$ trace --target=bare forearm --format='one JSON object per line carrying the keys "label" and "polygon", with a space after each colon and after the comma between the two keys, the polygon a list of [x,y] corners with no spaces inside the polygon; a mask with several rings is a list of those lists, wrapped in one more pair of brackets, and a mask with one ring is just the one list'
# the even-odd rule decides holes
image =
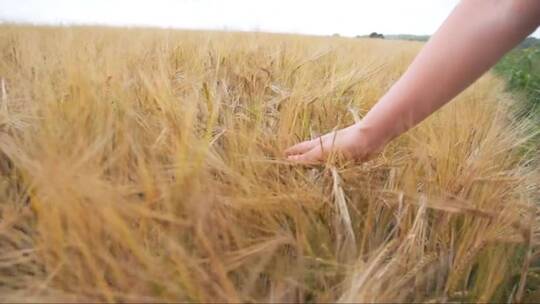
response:
{"label": "bare forearm", "polygon": [[464,0],[456,8],[418,55],[402,77],[372,109],[361,123],[361,130],[371,138],[371,145],[382,146],[388,141],[404,132],[418,123],[445,104],[472,83],[494,64],[508,51],[534,30],[540,22],[540,0]]}
{"label": "bare forearm", "polygon": [[363,161],[382,148],[387,142],[414,126],[454,97],[478,78],[504,54],[535,29],[540,24],[540,0],[463,0],[456,8],[422,50],[399,81],[392,87],[359,123],[340,130],[331,132],[318,138],[305,141],[288,148],[285,152],[289,160],[302,163],[314,163],[322,161],[332,152],[340,153],[349,158]]}

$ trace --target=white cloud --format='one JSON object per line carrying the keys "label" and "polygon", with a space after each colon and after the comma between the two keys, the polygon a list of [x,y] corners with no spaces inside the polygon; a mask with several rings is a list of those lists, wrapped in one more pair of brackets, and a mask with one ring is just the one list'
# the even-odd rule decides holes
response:
{"label": "white cloud", "polygon": [[331,1],[303,0],[230,0],[226,1],[210,0],[92,0],[0,0],[0,20],[21,21],[39,23],[82,23],[120,25],[143,25],[197,29],[258,30],[276,32],[287,32],[324,35],[336,33],[349,36],[368,33],[375,31],[390,34],[404,33],[413,34],[430,34],[434,32],[459,0],[335,0]]}

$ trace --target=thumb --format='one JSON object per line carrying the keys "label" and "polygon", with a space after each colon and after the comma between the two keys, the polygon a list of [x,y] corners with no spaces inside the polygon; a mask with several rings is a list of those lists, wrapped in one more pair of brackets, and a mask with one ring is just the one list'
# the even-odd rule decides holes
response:
{"label": "thumb", "polygon": [[324,160],[323,153],[323,152],[320,146],[316,146],[310,150],[302,154],[298,155],[292,155],[288,157],[288,161],[289,160],[302,164],[316,164],[320,163]]}

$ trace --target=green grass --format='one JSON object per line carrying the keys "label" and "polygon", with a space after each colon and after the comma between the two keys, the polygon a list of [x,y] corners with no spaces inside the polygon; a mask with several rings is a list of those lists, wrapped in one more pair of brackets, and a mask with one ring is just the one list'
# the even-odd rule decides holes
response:
{"label": "green grass", "polygon": [[536,122],[540,125],[539,117],[540,97],[540,42],[536,41],[535,43],[524,43],[513,50],[502,59],[495,67],[495,72],[504,77],[507,81],[509,91],[517,93],[524,96],[526,100],[526,104],[525,109],[530,113],[536,115]]}
{"label": "green grass", "polygon": [[495,73],[503,77],[507,83],[507,90],[513,94],[518,96],[517,100],[523,100],[517,106],[524,110],[517,112],[521,114],[516,119],[529,118],[535,126],[536,134],[532,135],[532,139],[527,147],[533,151],[540,147],[540,40],[533,38],[528,38],[517,47],[502,58],[494,68]]}

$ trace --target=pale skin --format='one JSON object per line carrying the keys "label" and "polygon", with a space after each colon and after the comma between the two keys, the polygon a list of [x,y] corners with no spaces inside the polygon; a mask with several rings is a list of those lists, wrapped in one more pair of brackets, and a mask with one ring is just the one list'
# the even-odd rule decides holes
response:
{"label": "pale skin", "polygon": [[356,161],[365,161],[384,148],[387,143],[416,125],[444,105],[469,86],[491,67],[506,53],[540,26],[540,0],[462,0],[423,48],[403,75],[366,115],[362,121],[339,130],[331,132],[318,138],[302,142],[286,149],[285,154],[288,160],[298,163],[313,164],[325,161],[331,153],[342,155],[348,159]]}

